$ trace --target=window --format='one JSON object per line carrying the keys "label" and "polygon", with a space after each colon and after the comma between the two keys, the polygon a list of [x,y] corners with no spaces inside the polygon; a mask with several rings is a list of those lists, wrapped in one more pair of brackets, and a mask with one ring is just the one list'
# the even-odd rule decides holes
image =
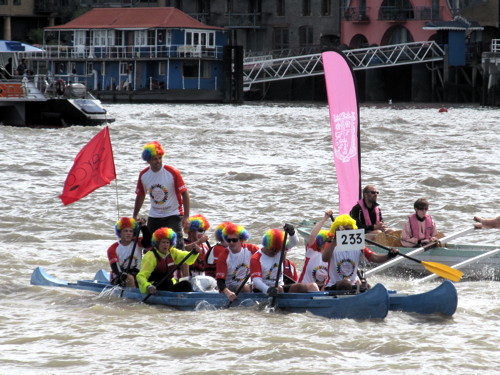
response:
{"label": "window", "polygon": [[215,46],[215,32],[207,31],[186,31],[185,36],[185,45],[191,45],[195,46],[200,45],[205,47],[214,48]]}
{"label": "window", "polygon": [[183,6],[183,1],[181,0],[172,0],[171,2],[172,6],[180,10],[182,10]]}
{"label": "window", "polygon": [[331,0],[322,0],[321,3],[321,16],[330,16],[331,14]]}
{"label": "window", "polygon": [[128,64],[125,62],[120,62],[120,73],[118,74],[123,75],[127,75],[128,73]]}
{"label": "window", "polygon": [[156,45],[155,40],[156,42],[156,30],[152,29],[148,30],[147,31],[147,45],[152,46]]}
{"label": "window", "polygon": [[86,74],[92,74],[93,70],[93,63],[91,62],[87,62],[86,65]]}
{"label": "window", "polygon": [[139,31],[135,31],[135,43],[134,41],[135,46],[146,46],[147,44],[147,37],[148,35],[147,30],[137,30]]}
{"label": "window", "polygon": [[261,13],[262,11],[262,4],[261,0],[250,0],[248,6],[248,12],[251,13]]}
{"label": "window", "polygon": [[207,62],[199,61],[183,61],[183,77],[188,78],[210,78],[211,74],[210,75],[211,69],[211,64]]}
{"label": "window", "polygon": [[302,0],[302,16],[311,16],[311,0]]}
{"label": "window", "polygon": [[21,0],[13,0],[13,5],[21,5]]}
{"label": "window", "polygon": [[233,1],[231,0],[226,0],[226,13],[230,13],[233,12]]}
{"label": "window", "polygon": [[285,49],[289,48],[289,29],[287,28],[274,28],[273,31],[273,49]]}
{"label": "window", "polygon": [[115,37],[114,45],[118,46],[122,46],[123,44],[123,31],[122,31],[119,30],[114,33]]}
{"label": "window", "polygon": [[276,0],[276,15],[281,17],[284,16],[285,16],[285,0]]}
{"label": "window", "polygon": [[307,26],[303,26],[299,27],[299,43],[300,47],[308,46],[313,45],[313,27],[311,26],[305,25]]}
{"label": "window", "polygon": [[166,62],[164,61],[160,61],[158,65],[158,74],[161,75],[165,75],[166,73]]}
{"label": "window", "polygon": [[108,30],[107,33],[107,45],[110,46],[114,46],[115,44],[115,39],[116,41],[115,34],[115,30]]}
{"label": "window", "polygon": [[80,30],[74,32],[74,44],[75,46],[80,45],[85,45],[86,41],[86,31]]}
{"label": "window", "polygon": [[92,33],[92,45],[95,46],[106,46],[107,36],[107,31],[105,30],[94,30]]}
{"label": "window", "polygon": [[210,13],[210,1],[208,0],[198,0],[197,5],[197,13]]}

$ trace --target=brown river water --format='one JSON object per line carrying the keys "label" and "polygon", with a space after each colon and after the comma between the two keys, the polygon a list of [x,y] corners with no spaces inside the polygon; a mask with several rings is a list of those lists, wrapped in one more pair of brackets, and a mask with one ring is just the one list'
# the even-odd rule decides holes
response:
{"label": "brown river water", "polygon": [[[115,241],[113,226],[119,216],[131,216],[138,173],[145,165],[140,156],[143,144],[158,139],[166,148],[165,162],[180,169],[191,193],[191,214],[203,213],[214,226],[227,219],[245,226],[253,237],[249,241],[258,244],[265,230],[289,222],[299,224],[303,218],[320,218],[327,207],[337,211],[337,190],[326,104],[265,104],[233,105],[106,105],[116,122],[109,126],[118,179],[70,206],[63,206],[58,196],[76,154],[102,127],[74,127],[63,129],[28,129],[0,126],[0,241],[1,245],[0,338],[0,374],[375,374],[495,374],[500,369],[500,327],[499,282],[491,280],[458,282],[459,308],[452,318],[391,312],[383,321],[328,320],[308,314],[279,314],[253,310],[238,310],[181,312],[76,290],[30,286],[30,276],[34,268],[41,265],[51,274],[68,281],[91,278],[99,268],[109,269],[105,250]],[[429,212],[447,235],[471,226],[473,215],[497,216],[500,199],[500,110],[475,107],[450,107],[448,113],[438,113],[438,106],[365,106],[361,107],[362,184],[376,184],[381,193],[379,199],[387,223],[400,229],[418,197],[427,197],[431,204]],[[402,292],[419,293],[436,287],[440,280],[420,284],[412,279],[376,274],[368,280]],[[500,244],[500,230],[486,230],[463,237],[456,242],[495,245]],[[304,241],[289,254],[299,267],[304,258]]]}

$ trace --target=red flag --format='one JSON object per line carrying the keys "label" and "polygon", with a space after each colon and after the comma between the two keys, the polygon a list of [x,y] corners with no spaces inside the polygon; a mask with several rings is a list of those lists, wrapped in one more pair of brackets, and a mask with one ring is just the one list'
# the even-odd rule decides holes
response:
{"label": "red flag", "polygon": [[86,196],[98,188],[105,185],[109,184],[116,176],[113,154],[108,127],[106,127],[96,135],[78,154],[75,159],[73,166],[69,172],[64,185],[63,192],[59,197],[65,206]]}

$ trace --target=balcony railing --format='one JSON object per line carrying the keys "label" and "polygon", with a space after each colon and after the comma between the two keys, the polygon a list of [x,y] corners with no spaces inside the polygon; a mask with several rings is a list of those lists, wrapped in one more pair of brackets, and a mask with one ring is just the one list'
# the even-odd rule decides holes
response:
{"label": "balcony railing", "polygon": [[62,1],[60,0],[35,0],[34,3],[34,8],[33,9],[35,14],[39,14],[41,13],[45,14],[49,13],[58,12],[62,9]]}
{"label": "balcony railing", "polygon": [[225,13],[225,17],[227,21],[225,26],[229,28],[258,28],[262,27],[263,23],[263,12],[256,12],[254,13]]}
{"label": "balcony railing", "polygon": [[442,20],[442,7],[414,7],[406,8],[395,6],[381,6],[379,10],[378,20],[393,21],[398,21],[431,20]]}
{"label": "balcony railing", "polygon": [[343,19],[347,21],[360,22],[368,22],[369,20],[369,16],[368,16],[370,9],[369,7],[348,7],[343,14]]}
{"label": "balcony railing", "polygon": [[223,46],[215,46],[211,48],[199,45],[142,46],[76,46],[54,45],[46,45],[43,52],[24,52],[23,54],[28,57],[68,60],[69,59],[92,59],[113,60],[134,59],[157,58],[209,58],[222,59],[223,55]]}

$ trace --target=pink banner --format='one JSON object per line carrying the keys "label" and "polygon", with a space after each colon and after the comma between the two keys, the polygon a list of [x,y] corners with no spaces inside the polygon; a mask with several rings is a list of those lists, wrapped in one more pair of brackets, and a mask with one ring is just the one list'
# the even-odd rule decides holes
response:
{"label": "pink banner", "polygon": [[359,138],[359,111],[355,86],[352,72],[345,58],[337,52],[329,51],[322,54],[328,101],[329,107],[332,141],[334,160],[337,177],[339,200],[339,214],[347,214],[360,198],[360,161]]}

